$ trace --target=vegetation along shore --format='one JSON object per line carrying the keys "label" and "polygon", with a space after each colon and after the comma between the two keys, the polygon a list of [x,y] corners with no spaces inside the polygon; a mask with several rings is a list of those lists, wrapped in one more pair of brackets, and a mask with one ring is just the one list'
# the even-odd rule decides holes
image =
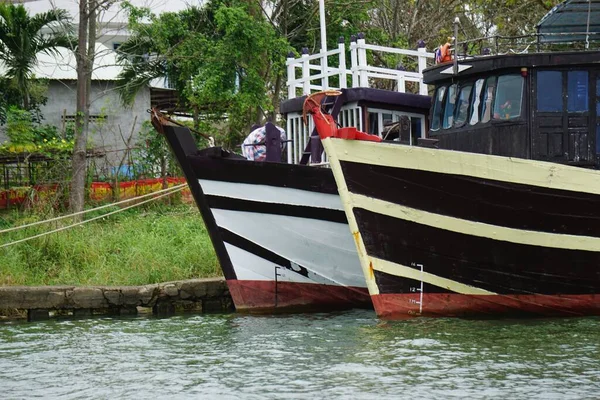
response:
{"label": "vegetation along shore", "polygon": [[[139,285],[186,279],[221,276],[221,271],[208,235],[196,207],[185,204],[171,206],[157,204],[150,206],[126,211],[68,230],[0,249],[0,285]],[[13,211],[0,214],[0,230],[36,221],[39,217],[34,214]],[[43,225],[3,234],[0,245],[47,231],[50,227]],[[70,221],[62,221],[65,226]]]}

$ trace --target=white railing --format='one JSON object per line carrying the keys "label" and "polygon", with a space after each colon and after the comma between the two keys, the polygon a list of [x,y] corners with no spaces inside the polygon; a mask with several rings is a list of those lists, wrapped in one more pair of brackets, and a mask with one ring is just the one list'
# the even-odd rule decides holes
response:
{"label": "white railing", "polygon": [[[287,162],[293,164],[298,164],[302,157],[307,144],[314,128],[314,124],[311,116],[309,114],[306,125],[301,113],[295,112],[287,114],[287,133],[290,140],[287,147]],[[342,127],[355,127],[360,130],[365,130],[363,123],[361,109],[356,103],[344,105],[341,109],[337,119],[338,124]],[[327,160],[326,154],[323,152],[321,159],[325,163]]]}
{"label": "white railing", "polygon": [[[302,95],[326,89],[339,89],[348,87],[348,76],[352,76],[351,87],[370,87],[373,79],[386,79],[396,82],[396,91],[405,92],[406,88],[405,82],[416,82],[419,87],[419,94],[428,95],[427,85],[422,82],[422,72],[427,66],[427,61],[434,58],[434,54],[426,51],[424,47],[414,50],[402,49],[366,44],[365,39],[360,36],[355,40],[351,41],[349,49],[351,66],[347,69],[346,60],[346,46],[342,40],[336,49],[309,55],[307,49],[303,49],[303,55],[298,58],[289,57],[287,61],[288,82],[288,100],[297,97],[297,90],[301,89]],[[368,65],[367,51],[413,57],[417,60],[416,67],[414,71],[376,67]],[[330,67],[323,60],[337,55],[338,61],[338,67]],[[330,80],[333,76],[338,78],[338,86],[330,86]],[[297,78],[297,69],[301,72]]]}

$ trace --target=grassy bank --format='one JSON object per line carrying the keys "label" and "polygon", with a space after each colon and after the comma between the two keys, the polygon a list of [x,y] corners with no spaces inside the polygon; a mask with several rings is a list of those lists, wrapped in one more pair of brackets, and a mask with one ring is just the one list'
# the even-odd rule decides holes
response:
{"label": "grassy bank", "polygon": [[[71,229],[26,242],[0,249],[0,285],[138,285],[184,279],[220,276],[221,272],[211,243],[198,211],[194,206],[183,205],[173,206],[158,205],[146,208],[130,210]],[[51,224],[13,232],[0,234],[0,244],[6,243],[43,232],[62,225]],[[34,215],[11,212],[0,214],[0,229],[31,222],[40,218]]]}

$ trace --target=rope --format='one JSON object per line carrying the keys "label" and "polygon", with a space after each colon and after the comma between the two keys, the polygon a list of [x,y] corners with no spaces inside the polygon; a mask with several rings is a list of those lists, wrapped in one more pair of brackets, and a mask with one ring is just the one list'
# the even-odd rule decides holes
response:
{"label": "rope", "polygon": [[130,199],[123,200],[116,203],[113,203],[82,211],[71,214],[65,215],[42,221],[39,221],[15,227],[8,228],[3,230],[0,230],[0,234],[18,230],[42,224],[56,221],[80,215],[118,205],[130,202],[136,200],[144,198],[165,192],[177,189],[181,189],[188,184],[182,184],[164,189],[144,195],[135,197]]}
{"label": "rope", "polygon": [[158,199],[163,197],[168,196],[183,189],[183,187],[179,187],[179,188],[172,191],[138,203],[96,217],[67,226],[59,228],[46,232],[26,238],[7,243],[0,245],[0,248],[4,248],[13,245],[21,243],[54,233],[69,229],[102,218],[127,210]]}

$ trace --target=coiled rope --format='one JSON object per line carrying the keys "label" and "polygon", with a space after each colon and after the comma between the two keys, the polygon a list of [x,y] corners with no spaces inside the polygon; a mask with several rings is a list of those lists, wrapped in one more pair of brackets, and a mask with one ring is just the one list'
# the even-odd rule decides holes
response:
{"label": "coiled rope", "polygon": [[[179,185],[156,192],[126,200],[71,214],[25,225],[0,231],[0,233],[3,233],[37,225],[51,222],[79,215],[113,206],[151,196],[156,196],[151,198],[129,206],[95,217],[66,226],[42,233],[29,237],[0,245],[0,248],[4,248],[13,245],[31,240],[78,226],[133,208],[159,199],[180,191],[188,184],[181,184]],[[158,193],[164,193],[157,196]]]}

